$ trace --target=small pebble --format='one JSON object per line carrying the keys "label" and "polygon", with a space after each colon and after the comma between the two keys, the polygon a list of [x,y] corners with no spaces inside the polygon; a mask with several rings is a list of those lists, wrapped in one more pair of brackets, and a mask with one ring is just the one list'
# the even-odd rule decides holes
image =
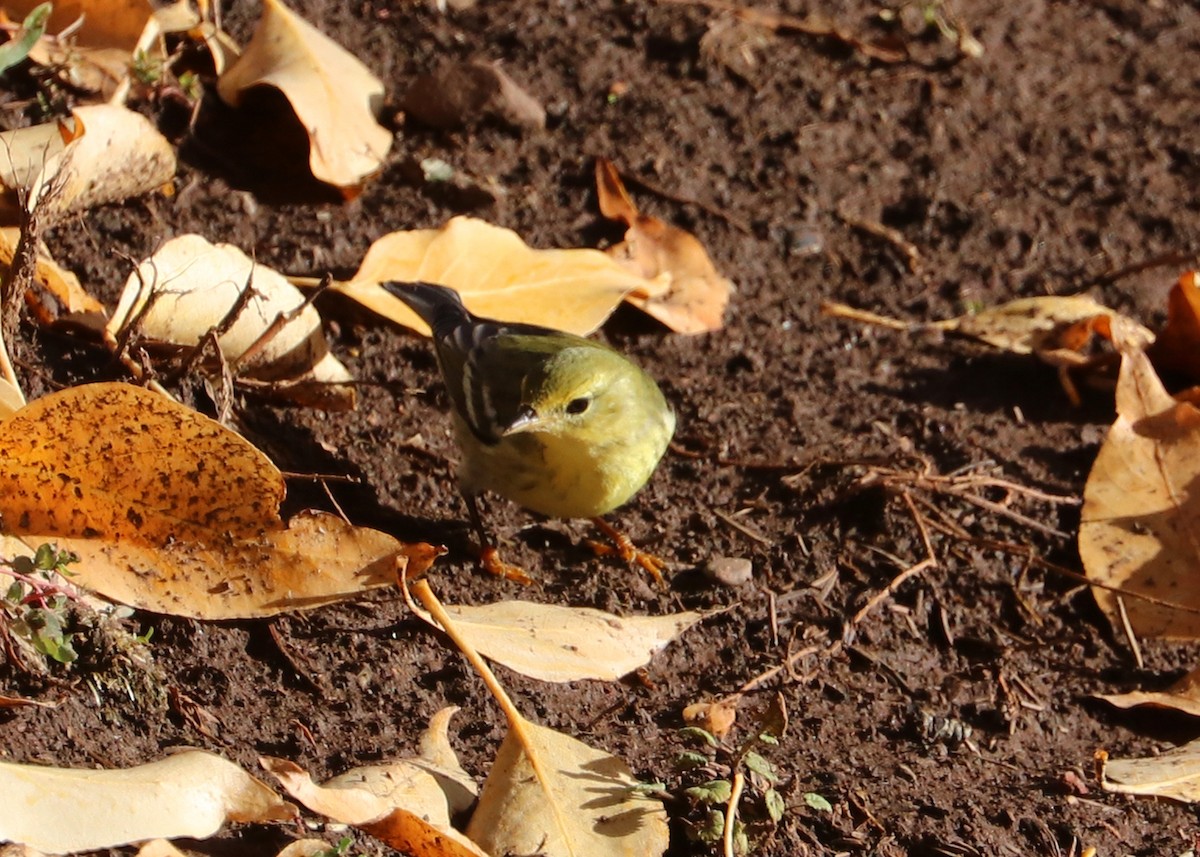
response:
{"label": "small pebble", "polygon": [[753,575],[752,563],[748,558],[717,556],[711,558],[705,565],[703,571],[707,577],[726,586],[739,586],[750,581]]}

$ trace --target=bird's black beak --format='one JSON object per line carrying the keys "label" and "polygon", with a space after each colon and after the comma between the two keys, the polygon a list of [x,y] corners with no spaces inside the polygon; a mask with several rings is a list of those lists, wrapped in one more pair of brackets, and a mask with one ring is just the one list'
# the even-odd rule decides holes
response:
{"label": "bird's black beak", "polygon": [[519,410],[517,416],[503,430],[501,434],[505,436],[535,429],[540,425],[541,419],[535,410],[530,405],[522,405]]}

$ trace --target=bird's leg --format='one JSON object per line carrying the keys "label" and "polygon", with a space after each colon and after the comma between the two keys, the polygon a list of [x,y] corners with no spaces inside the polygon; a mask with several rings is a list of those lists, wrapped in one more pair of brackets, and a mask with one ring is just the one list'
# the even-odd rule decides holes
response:
{"label": "bird's leg", "polygon": [[496,576],[515,581],[524,585],[533,584],[533,579],[520,567],[506,562],[500,557],[498,548],[488,536],[479,513],[477,499],[475,494],[463,492],[463,497],[468,509],[469,519],[478,539],[479,547],[478,561],[484,570]]}
{"label": "bird's leg", "polygon": [[635,563],[652,576],[660,588],[667,588],[667,584],[662,572],[668,569],[668,563],[656,555],[643,551],[636,547],[626,534],[618,530],[602,518],[593,516],[590,522],[613,544],[610,546],[591,542],[592,547],[599,553],[615,553],[628,563]]}

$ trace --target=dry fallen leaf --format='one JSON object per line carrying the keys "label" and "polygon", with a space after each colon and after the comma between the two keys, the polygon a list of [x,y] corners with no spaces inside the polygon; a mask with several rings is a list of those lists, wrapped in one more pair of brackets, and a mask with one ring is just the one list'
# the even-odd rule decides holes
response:
{"label": "dry fallen leaf", "polygon": [[[592,608],[577,608],[520,601],[504,601],[482,606],[444,606],[460,634],[486,657],[526,676],[549,682],[566,682],[586,679],[615,680],[649,663],[652,656],[682,632],[702,618],[701,613],[689,612],[656,617],[638,616],[624,618]],[[422,619],[435,625],[431,616],[412,605]]]}
{"label": "dry fallen leaf", "polygon": [[415,571],[428,565],[437,554],[429,546],[404,544],[379,531],[354,527],[331,515],[309,512],[293,517],[286,528],[279,518],[279,504],[286,491],[281,473],[257,449],[225,427],[158,394],[128,385],[110,382],[67,389],[36,400],[0,425],[0,516],[5,532],[34,544],[53,542],[80,555],[72,582],[125,604],[164,613],[210,619],[264,616],[328,604],[376,587],[394,585],[397,558]]}
{"label": "dry fallen leaf", "polygon": [[[1189,639],[1200,639],[1200,587],[1195,586],[1195,570],[1200,559],[1200,412],[1191,404],[1177,402],[1165,391],[1144,351],[1131,350],[1124,353],[1116,393],[1117,418],[1099,451],[1085,486],[1079,534],[1079,551],[1088,579],[1135,595],[1120,595],[1107,589],[1093,588],[1097,602],[1117,629],[1121,627],[1118,598],[1122,598],[1132,629],[1137,635]],[[1135,594],[1145,595],[1164,603],[1147,602]]]}
{"label": "dry fallen leaf", "polygon": [[[194,348],[209,332],[221,326],[248,287],[252,295],[217,341],[224,359],[238,370],[233,374],[258,381],[299,383],[323,386],[334,407],[353,408],[355,397],[351,373],[329,352],[318,313],[283,275],[256,262],[231,244],[213,245],[200,235],[188,234],[169,240],[131,274],[107,328],[113,345],[131,330],[155,343]],[[259,348],[260,341],[278,320],[283,322]]]}
{"label": "dry fallen leaf", "polygon": [[[140,846],[135,857],[187,857],[186,853],[181,850],[168,840],[164,839],[151,839]],[[328,847],[327,842],[322,844]]]}
{"label": "dry fallen leaf", "polygon": [[1200,717],[1200,667],[1188,673],[1166,690],[1162,691],[1137,691],[1121,694],[1099,695],[1095,697],[1122,709],[1127,709],[1142,706],[1171,709],[1193,716]]}
{"label": "dry fallen leaf", "polygon": [[246,90],[264,84],[283,92],[310,138],[310,170],[315,178],[339,188],[354,190],[381,166],[392,143],[392,133],[375,121],[385,91],[382,83],[360,61],[299,16],[279,0],[264,0],[261,19],[249,45],[235,62],[218,79],[217,88],[222,99],[236,108]]}
{"label": "dry fallen leaf", "polygon": [[490,854],[541,854],[549,857],[627,855],[631,857],[650,857],[666,851],[669,839],[665,810],[658,800],[638,795],[633,787],[637,784],[625,762],[571,737],[526,720],[510,721],[510,729],[500,748],[467,829],[467,835]]}
{"label": "dry fallen leaf", "polygon": [[409,87],[402,104],[405,115],[431,127],[446,129],[463,127],[478,119],[494,117],[513,126],[540,129],[546,127],[545,109],[496,64],[476,61],[448,63],[433,73],[419,76]]}
{"label": "dry fallen leaf", "polygon": [[110,202],[116,202],[160,188],[172,180],[177,169],[174,148],[143,115],[116,105],[86,105],[75,108],[70,121],[56,122],[0,133],[0,181],[5,191],[0,210],[0,220],[14,224],[22,207],[17,195],[27,192],[30,206],[42,198],[52,186],[54,190],[37,209],[47,225],[68,215]]}
{"label": "dry fallen leaf", "polygon": [[722,329],[725,310],[734,285],[717,271],[702,244],[693,235],[658,218],[640,214],[626,190],[614,165],[605,159],[598,159],[595,167],[598,197],[602,214],[607,218],[624,222],[628,228],[623,242],[610,248],[608,252],[626,268],[650,280],[665,274],[669,279],[669,288],[661,295],[629,294],[627,300],[678,333],[695,334]]}
{"label": "dry fallen leaf", "polygon": [[[106,100],[122,98],[130,67],[139,51],[146,61],[164,59],[157,40],[161,32],[152,3],[144,0],[55,0],[46,33],[59,35],[41,39],[29,55],[35,62],[53,69],[77,88],[96,93]],[[5,10],[23,16],[37,4],[38,0],[5,0]]]}
{"label": "dry fallen leaf", "polygon": [[1158,374],[1176,373],[1193,384],[1200,384],[1200,272],[1189,271],[1182,274],[1169,293],[1167,321],[1154,342],[1146,351]]}
{"label": "dry fallen leaf", "polygon": [[1094,335],[1129,348],[1144,348],[1154,341],[1154,334],[1139,323],[1110,309],[1086,296],[1046,296],[1012,301],[952,319],[930,322],[909,322],[880,315],[831,301],[822,303],[822,315],[913,333],[934,332],[960,335],[977,340],[997,349],[1020,355],[1033,355],[1059,370],[1059,378],[1068,397],[1078,405],[1079,397],[1069,373],[1073,371],[1098,375],[1111,361],[1112,354],[1088,355],[1086,350]]}
{"label": "dry fallen leaf", "polygon": [[448,729],[451,717],[459,710],[457,706],[448,706],[438,711],[431,717],[429,725],[419,739],[418,756],[411,761],[435,776],[445,793],[451,814],[456,815],[465,811],[474,803],[478,790],[474,780],[461,766],[456,754],[449,742]]}
{"label": "dry fallen leaf", "polygon": [[455,217],[441,228],[390,233],[374,242],[352,280],[333,287],[392,321],[427,334],[428,328],[408,307],[377,284],[387,281],[428,281],[456,289],[472,312],[486,317],[537,324],[584,335],[598,328],[626,295],[635,290],[658,294],[663,285],[626,271],[604,253],[593,249],[535,250],[526,245],[515,232],[472,218]]}
{"label": "dry fallen leaf", "polygon": [[286,760],[263,757],[260,764],[277,778],[286,792],[311,810],[341,823],[355,826],[378,838],[391,847],[413,857],[487,857],[475,845],[451,826],[446,797],[434,775],[408,761],[357,768],[319,785],[300,767]]}
{"label": "dry fallen leaf", "polygon": [[545,857],[655,857],[664,853],[670,841],[665,808],[660,800],[639,793],[629,768],[619,759],[551,729],[533,724],[522,716],[481,657],[437,599],[426,580],[415,581],[412,591],[480,674],[504,712],[509,728],[468,826],[467,835],[490,854],[539,854]]}
{"label": "dry fallen leaf", "polygon": [[[35,279],[61,303],[65,312],[69,314],[92,313],[102,313],[104,309],[102,304],[85,291],[76,276],[71,272],[60,267],[51,257],[45,245],[39,247],[36,262]],[[20,227],[0,227],[0,264],[10,266],[20,237]]]}
{"label": "dry fallen leaf", "polygon": [[68,769],[0,762],[0,839],[23,843],[46,853],[57,854],[104,849],[155,838],[207,838],[228,822],[263,822],[295,818],[295,807],[279,799],[269,788],[234,764],[207,751],[189,750],[149,764],[120,770]]}
{"label": "dry fallen leaf", "polygon": [[690,725],[699,727],[710,733],[719,739],[723,739],[730,731],[736,721],[738,707],[741,699],[741,694],[733,694],[713,701],[693,703],[685,707],[682,713],[683,720]]}
{"label": "dry fallen leaf", "polygon": [[1099,753],[1101,786],[1106,791],[1124,794],[1161,797],[1189,803],[1200,801],[1200,739],[1148,758],[1120,760],[1109,760],[1104,752]]}

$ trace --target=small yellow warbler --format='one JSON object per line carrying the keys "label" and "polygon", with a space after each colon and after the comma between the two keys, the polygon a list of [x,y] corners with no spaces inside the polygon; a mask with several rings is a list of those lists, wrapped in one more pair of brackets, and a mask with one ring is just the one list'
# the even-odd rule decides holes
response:
{"label": "small yellow warbler", "polygon": [[676,419],[657,384],[640,368],[608,346],[569,333],[527,324],[502,322],[473,316],[454,290],[432,284],[388,282],[382,286],[410,307],[430,326],[439,363],[451,400],[457,440],[463,453],[458,480],[483,548],[485,567],[504,576],[528,580],[521,571],[501,562],[483,532],[475,497],[490,490],[542,515],[561,518],[588,517],[610,537],[625,560],[636,561],[661,583],[664,562],[635,549],[628,539],[599,518],[626,502],[650,479],[672,436]]}

